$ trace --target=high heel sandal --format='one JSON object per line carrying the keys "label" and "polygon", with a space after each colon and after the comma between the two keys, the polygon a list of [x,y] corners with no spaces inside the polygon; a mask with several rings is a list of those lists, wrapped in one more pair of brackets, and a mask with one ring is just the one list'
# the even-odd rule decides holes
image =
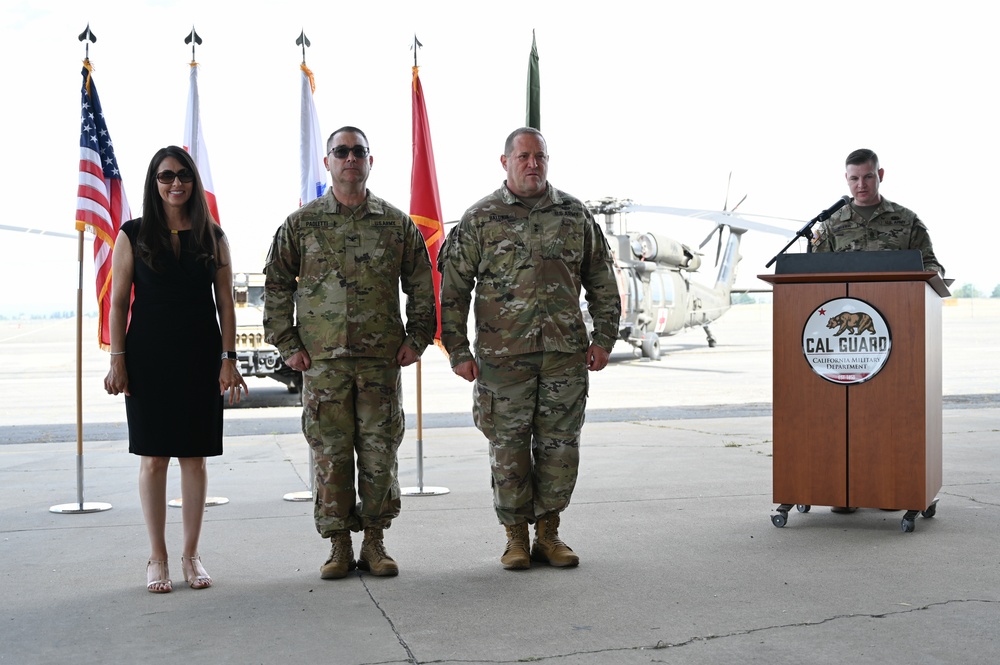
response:
{"label": "high heel sandal", "polygon": [[[147,561],[147,591],[154,593],[168,593],[172,591],[172,583],[169,577],[168,563],[167,560],[155,560],[151,559]],[[160,568],[153,569],[154,564]],[[161,586],[165,588],[153,588]],[[155,580],[159,574],[160,578]]]}
{"label": "high heel sandal", "polygon": [[212,579],[201,564],[200,555],[192,557],[181,557],[185,582],[193,589],[204,589],[212,586]]}

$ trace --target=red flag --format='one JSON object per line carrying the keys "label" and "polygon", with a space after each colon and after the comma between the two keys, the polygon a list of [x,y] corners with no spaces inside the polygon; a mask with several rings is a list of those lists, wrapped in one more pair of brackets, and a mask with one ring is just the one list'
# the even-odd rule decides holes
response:
{"label": "red flag", "polygon": [[434,340],[440,344],[441,331],[439,294],[441,277],[437,269],[437,256],[444,239],[441,207],[428,119],[418,72],[418,66],[413,66],[412,95],[413,156],[411,178],[411,191],[410,216],[421,231],[427,246],[432,267],[435,301],[437,312],[437,327]]}
{"label": "red flag", "polygon": [[190,64],[190,83],[183,146],[191,156],[196,165],[204,187],[210,213],[216,222],[221,225],[208,158],[200,117],[200,99],[197,80],[198,64],[192,60]]}
{"label": "red flag", "polygon": [[78,195],[76,217],[76,227],[78,231],[90,230],[95,236],[93,244],[99,317],[99,345],[104,350],[110,350],[109,316],[111,311],[112,253],[120,226],[131,217],[107,124],[91,74],[92,68],[89,61],[85,60],[83,74]]}

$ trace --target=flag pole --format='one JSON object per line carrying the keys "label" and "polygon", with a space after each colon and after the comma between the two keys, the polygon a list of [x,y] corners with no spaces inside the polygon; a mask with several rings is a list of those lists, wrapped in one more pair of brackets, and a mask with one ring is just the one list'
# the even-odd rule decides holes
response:
{"label": "flag pole", "polygon": [[[309,501],[313,499],[315,474],[312,446],[307,444],[308,452],[308,459],[307,464],[309,480],[308,490],[296,491],[285,493],[282,498],[286,501],[295,502]],[[307,85],[305,80],[309,80],[311,86],[311,73],[306,66],[306,48],[312,46],[310,41],[302,29],[299,36],[295,42],[297,46],[301,46],[302,54],[302,63],[300,68],[304,77],[303,86]],[[300,193],[300,206],[308,203]],[[306,112],[304,107],[300,119],[305,122]],[[303,104],[305,104],[305,93],[303,89]],[[310,192],[315,196],[315,191]]]}
{"label": "flag pole", "polygon": [[[77,445],[76,467],[77,489],[77,502],[50,506],[49,512],[64,514],[78,514],[107,511],[113,507],[110,503],[84,503],[83,474],[84,468],[83,457],[82,390],[82,345],[83,293],[83,269],[84,227],[78,228],[78,276],[76,330],[76,421]],[[88,22],[86,29],[79,37],[79,41],[84,41],[86,50],[85,63],[89,63],[89,42],[96,42],[96,38],[90,30]]]}
{"label": "flag pole", "polygon": [[[417,429],[416,450],[417,472],[417,487],[400,488],[403,496],[433,496],[446,494],[451,491],[445,487],[429,487],[424,485],[423,476],[422,400],[422,361],[418,359],[416,367]],[[429,130],[425,131],[426,127],[426,115],[422,96],[418,97],[418,85],[419,87],[417,52],[422,45],[415,34],[412,47],[414,52],[413,81],[414,162],[413,167],[414,172],[418,172],[417,152],[418,148],[430,153],[430,141]],[[433,190],[432,203],[437,197],[436,176],[433,172],[433,160],[426,165],[426,176],[433,179]],[[413,201],[414,197],[413,183],[411,179],[411,217],[415,214],[427,215],[429,211],[422,209],[415,212]],[[433,213],[436,219],[436,224],[441,225],[440,204],[435,202],[432,207],[438,208]],[[420,137],[426,142],[426,146],[417,141],[417,131],[420,126]],[[436,256],[432,258],[432,270],[434,260]]]}
{"label": "flag pole", "polygon": [[[194,123],[192,132],[193,140],[185,140],[183,144],[190,154],[200,172],[202,171],[199,158],[204,149],[200,142],[201,136],[200,117],[199,113],[194,114]],[[185,44],[190,44],[192,53],[190,65],[194,79],[192,86],[196,85],[196,76],[195,72],[197,67],[195,47],[203,43],[201,38],[197,33],[193,24],[192,29],[184,41]],[[205,506],[209,507],[229,503],[229,499],[225,497],[207,496],[205,500]],[[208,198],[208,205],[217,224],[219,222],[217,209],[213,205],[213,198]],[[168,506],[179,508],[184,504],[181,498],[168,500]],[[200,173],[203,183],[211,182],[210,177],[205,173]],[[196,88],[193,87],[189,95],[193,93],[196,99]],[[197,102],[189,99],[189,105]]]}

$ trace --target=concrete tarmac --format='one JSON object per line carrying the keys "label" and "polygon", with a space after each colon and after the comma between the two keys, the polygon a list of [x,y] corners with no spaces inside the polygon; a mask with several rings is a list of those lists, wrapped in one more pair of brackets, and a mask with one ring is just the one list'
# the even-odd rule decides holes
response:
{"label": "concrete tarmac", "polygon": [[[309,488],[308,453],[297,428],[298,408],[290,404],[228,410],[225,455],[209,460],[210,495],[228,498],[228,503],[207,508],[200,554],[216,585],[198,592],[185,586],[180,566],[181,510],[167,513],[174,592],[157,596],[146,592],[144,567],[148,544],[137,492],[137,461],[128,453],[123,405],[93,389],[107,367],[106,355],[86,350],[84,431],[84,468],[85,501],[111,503],[111,511],[59,515],[48,508],[77,501],[76,452],[73,404],[63,399],[67,340],[58,325],[0,325],[0,382],[6,407],[0,423],[0,663],[219,663],[446,664],[531,662],[582,665],[613,663],[754,664],[927,663],[1000,663],[1000,459],[997,442],[1000,414],[992,340],[1000,322],[1000,303],[977,299],[944,308],[944,481],[936,517],[918,517],[913,534],[900,531],[902,513],[865,509],[843,516],[816,505],[807,515],[792,511],[784,529],[771,524],[770,307],[738,306],[712,328],[720,346],[708,350],[699,332],[679,336],[660,362],[636,360],[627,349],[617,350],[611,367],[592,377],[590,415],[583,433],[581,478],[559,532],[581,557],[579,568],[506,571],[497,563],[506,539],[493,511],[485,439],[464,417],[471,402],[470,389],[428,350],[423,363],[421,442],[424,485],[446,487],[447,495],[403,497],[403,512],[386,533],[386,546],[402,570],[396,579],[353,573],[343,580],[321,581],[317,572],[330,547],[314,531],[311,503],[283,501],[284,494]],[[400,482],[405,488],[417,486],[417,428],[411,424],[400,452]],[[255,382],[257,404],[281,400],[281,385]],[[177,466],[169,476],[168,496],[180,496]],[[408,421],[414,416],[412,384],[406,384]],[[20,376],[10,373],[15,362],[29,370]]]}

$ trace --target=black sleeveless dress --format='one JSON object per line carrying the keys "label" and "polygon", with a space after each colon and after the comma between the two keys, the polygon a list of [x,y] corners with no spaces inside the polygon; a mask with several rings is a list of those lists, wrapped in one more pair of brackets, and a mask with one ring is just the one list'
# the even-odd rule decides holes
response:
{"label": "black sleeveless dress", "polygon": [[160,272],[155,271],[135,254],[140,219],[125,222],[121,228],[132,243],[134,264],[133,281],[134,293],[125,345],[130,396],[125,397],[129,434],[129,452],[137,455],[172,457],[206,457],[222,455],[223,399],[219,391],[222,343],[214,295],[215,264],[198,259],[189,248],[191,231],[178,233],[182,250],[179,258],[169,253]]}

